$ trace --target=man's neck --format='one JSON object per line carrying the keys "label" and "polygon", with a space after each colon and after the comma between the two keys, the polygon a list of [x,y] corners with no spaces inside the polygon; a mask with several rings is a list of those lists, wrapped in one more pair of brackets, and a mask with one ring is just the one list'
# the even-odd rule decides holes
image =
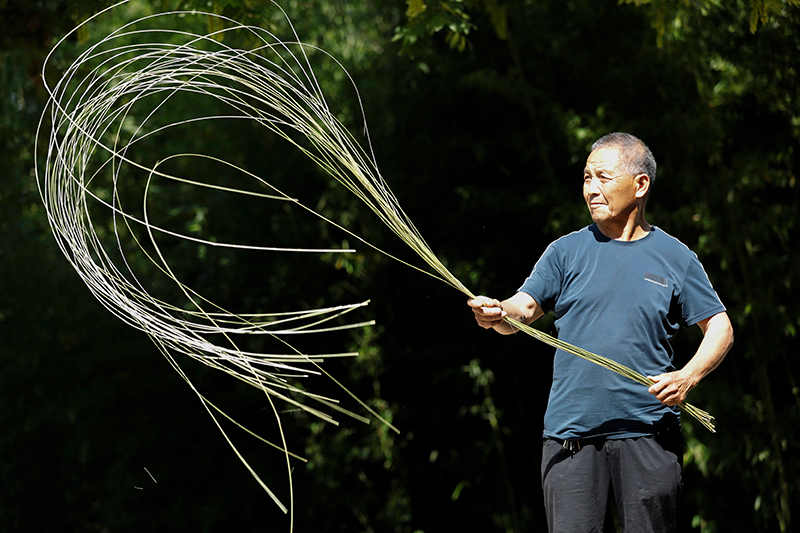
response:
{"label": "man's neck", "polygon": [[607,237],[613,240],[624,241],[634,241],[646,237],[653,228],[646,220],[644,214],[644,209],[638,209],[627,218],[629,219],[622,221],[615,221],[611,220],[597,223],[598,229]]}

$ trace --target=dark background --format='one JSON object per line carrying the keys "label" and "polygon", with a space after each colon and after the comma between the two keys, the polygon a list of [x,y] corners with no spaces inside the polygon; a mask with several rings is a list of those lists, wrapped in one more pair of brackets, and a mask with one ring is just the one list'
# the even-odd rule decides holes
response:
{"label": "dark background", "polygon": [[[451,0],[422,8],[420,2],[289,1],[281,3],[302,38],[333,54],[353,77],[361,96],[380,172],[433,250],[472,291],[505,298],[517,289],[548,242],[587,223],[579,181],[590,143],[607,131],[627,130],[648,142],[660,166],[647,218],[698,253],[734,324],[736,343],[724,364],[691,393],[690,402],[716,415],[718,433],[711,434],[686,416],[685,501],[682,524],[685,531],[792,531],[799,519],[798,442],[800,395],[797,377],[798,280],[798,142],[800,130],[798,9],[782,2],[677,2]],[[0,161],[0,531],[287,531],[290,524],[239,461],[195,395],[144,334],[120,322],[95,300],[58,249],[49,228],[33,172],[36,128],[48,96],[39,71],[56,40],[107,3],[87,0],[0,1]],[[337,427],[297,413],[281,416],[289,448],[310,461],[293,463],[294,531],[544,531],[539,480],[540,438],[553,350],[529,338],[497,336],[476,328],[462,294],[359,243],[351,257],[310,261],[287,254],[210,251],[173,243],[170,265],[190,284],[219,303],[245,313],[372,301],[358,319],[376,319],[377,326],[297,342],[307,352],[358,349],[361,358],[326,363],[325,369],[399,428],[400,434],[341,416]],[[166,149],[216,150],[255,174],[309,196],[379,247],[423,265],[356,200],[300,153],[252,126],[204,125],[168,139]],[[339,245],[348,237],[306,218],[285,219],[268,203],[174,189],[159,197],[187,230],[235,242],[309,244],[318,240]],[[220,13],[290,38],[274,6],[260,0],[159,1],[116,10],[69,38],[51,62],[50,86],[79,53],[135,12],[195,8]],[[277,425],[264,395],[180,355],[176,360],[200,392],[253,431],[277,440]],[[222,424],[238,450],[284,503],[290,502],[285,457],[229,424]],[[328,100],[355,136],[362,131],[356,98],[334,63],[321,61],[315,70]],[[362,415],[364,411],[326,378],[308,378],[303,387],[334,396]],[[679,363],[691,357],[700,332],[684,329],[673,342]]]}

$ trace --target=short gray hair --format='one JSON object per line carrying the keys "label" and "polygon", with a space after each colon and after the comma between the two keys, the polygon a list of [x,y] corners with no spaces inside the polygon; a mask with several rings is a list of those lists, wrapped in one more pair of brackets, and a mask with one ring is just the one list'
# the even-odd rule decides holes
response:
{"label": "short gray hair", "polygon": [[638,138],[628,133],[622,132],[613,132],[603,136],[593,143],[592,147],[592,151],[602,148],[615,148],[619,149],[621,162],[626,172],[632,175],[646,174],[650,179],[651,184],[655,182],[657,167],[655,159],[649,147],[642,141]]}

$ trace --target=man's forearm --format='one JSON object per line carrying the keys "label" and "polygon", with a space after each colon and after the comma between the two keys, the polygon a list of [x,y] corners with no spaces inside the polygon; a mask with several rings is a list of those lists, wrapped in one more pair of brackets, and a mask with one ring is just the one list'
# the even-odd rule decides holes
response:
{"label": "man's forearm", "polygon": [[733,344],[733,331],[727,314],[723,312],[698,323],[704,334],[703,340],[695,354],[687,364],[680,370],[655,376],[648,376],[654,383],[649,389],[650,393],[655,395],[657,399],[666,405],[675,405],[684,401],[687,395],[700,381],[720,364]]}
{"label": "man's forearm", "polygon": [[690,379],[693,387],[718,366],[723,360],[733,344],[733,328],[726,313],[720,313],[709,319],[705,326],[704,337],[697,351],[690,361],[686,364],[682,370]]}
{"label": "man's forearm", "polygon": [[[512,298],[505,300],[501,303],[502,308],[505,312],[507,317],[525,324],[529,324],[535,320],[533,310],[526,306],[520,305]],[[493,328],[499,333],[506,335],[515,333],[519,330],[514,327],[505,320]]]}

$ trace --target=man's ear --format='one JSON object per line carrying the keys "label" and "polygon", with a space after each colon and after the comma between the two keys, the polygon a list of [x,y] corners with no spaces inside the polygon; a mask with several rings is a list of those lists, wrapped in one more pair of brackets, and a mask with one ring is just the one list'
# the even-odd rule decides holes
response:
{"label": "man's ear", "polygon": [[650,189],[651,183],[650,177],[646,174],[639,174],[635,176],[636,190],[636,198],[642,198],[646,197]]}

